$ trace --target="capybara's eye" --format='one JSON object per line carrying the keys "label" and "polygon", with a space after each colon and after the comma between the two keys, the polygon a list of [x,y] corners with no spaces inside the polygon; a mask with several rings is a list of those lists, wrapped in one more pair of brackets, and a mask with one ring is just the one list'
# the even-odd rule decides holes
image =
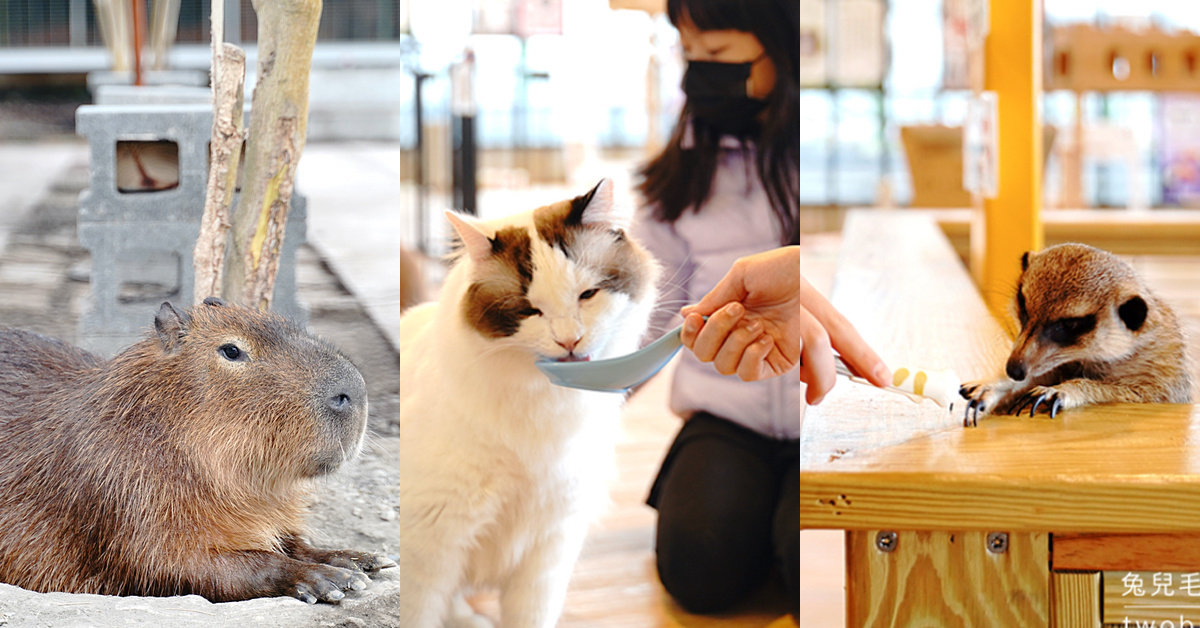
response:
{"label": "capybara's eye", "polygon": [[233,361],[243,361],[247,359],[244,353],[240,348],[233,344],[226,344],[219,347],[218,351],[226,360]]}

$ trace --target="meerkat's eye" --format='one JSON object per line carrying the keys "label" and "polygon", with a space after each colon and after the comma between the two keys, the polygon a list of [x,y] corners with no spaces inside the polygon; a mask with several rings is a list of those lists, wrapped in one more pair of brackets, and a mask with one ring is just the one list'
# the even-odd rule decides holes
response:
{"label": "meerkat's eye", "polygon": [[1080,338],[1094,329],[1096,324],[1096,315],[1087,315],[1081,317],[1063,318],[1047,324],[1042,333],[1044,338],[1048,341],[1061,346],[1068,346],[1077,343]]}
{"label": "meerkat's eye", "polygon": [[219,346],[218,351],[222,357],[229,361],[244,361],[248,359],[244,351],[234,344],[230,343]]}
{"label": "meerkat's eye", "polygon": [[581,293],[579,298],[581,301],[588,300],[592,298],[599,292],[599,288],[592,288]]}

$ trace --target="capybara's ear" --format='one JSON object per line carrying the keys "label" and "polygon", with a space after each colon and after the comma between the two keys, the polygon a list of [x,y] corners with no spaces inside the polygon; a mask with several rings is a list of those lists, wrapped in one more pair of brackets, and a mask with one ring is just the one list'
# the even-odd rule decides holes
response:
{"label": "capybara's ear", "polygon": [[155,328],[162,342],[165,349],[169,352],[176,350],[181,343],[182,338],[186,335],[188,320],[187,315],[178,311],[168,302],[163,302],[155,316]]}
{"label": "capybara's ear", "polygon": [[205,305],[214,306],[225,306],[226,302],[220,298],[216,297],[207,297],[201,302]]}

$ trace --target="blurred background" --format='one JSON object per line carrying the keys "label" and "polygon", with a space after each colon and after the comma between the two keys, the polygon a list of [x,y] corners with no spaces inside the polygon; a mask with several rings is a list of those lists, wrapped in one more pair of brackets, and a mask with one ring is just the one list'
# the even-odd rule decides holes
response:
{"label": "blurred background", "polygon": [[[801,213],[809,232],[838,228],[840,212],[825,209],[858,205],[969,206],[969,198],[961,187],[920,180],[922,170],[943,168],[957,159],[971,92],[968,83],[968,23],[972,2],[968,0],[802,0],[801,203],[812,211]],[[1126,30],[1145,36],[1150,48],[1167,37],[1192,37],[1200,28],[1200,5],[1154,0],[1139,2],[1076,0],[1044,0],[1046,84],[1042,102],[1044,123],[1051,128],[1044,190],[1048,207],[1154,207],[1194,205],[1194,178],[1182,181],[1183,168],[1170,168],[1190,152],[1183,137],[1195,141],[1199,100],[1193,88],[1171,91],[1144,89],[1088,89],[1054,80],[1054,51],[1073,44],[1065,35],[1074,25],[1089,25],[1105,36]],[[1078,100],[1085,137],[1078,193],[1064,199],[1063,162],[1071,153]],[[1142,58],[1113,55],[1112,66],[1118,79]],[[1192,60],[1200,50],[1193,38]]]}

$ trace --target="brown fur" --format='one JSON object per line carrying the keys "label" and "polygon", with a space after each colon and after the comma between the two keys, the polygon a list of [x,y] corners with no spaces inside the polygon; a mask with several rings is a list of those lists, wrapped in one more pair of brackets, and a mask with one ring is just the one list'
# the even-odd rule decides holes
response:
{"label": "brown fur", "polygon": [[[210,300],[184,314],[164,303],[155,319],[156,333],[107,362],[60,341],[17,330],[0,331],[0,581],[34,590],[129,595],[199,594],[215,602],[288,594],[308,601],[341,599],[344,590],[366,586],[365,572],[389,566],[387,559],[363,553],[317,550],[302,540],[309,480],[334,470],[359,447],[366,423],[366,388],[358,371],[337,351],[279,317]],[[230,360],[220,348],[235,345],[243,359]]]}
{"label": "brown fur", "polygon": [[1024,256],[1014,305],[1021,328],[1005,367],[1006,377],[964,384],[960,392],[969,402],[967,412],[1016,414],[1028,409],[1031,415],[1042,409],[1055,416],[1059,410],[1090,404],[1116,402],[1186,403],[1191,401],[1191,373],[1184,337],[1175,313],[1145,285],[1130,266],[1111,253],[1080,244],[1064,244]]}

